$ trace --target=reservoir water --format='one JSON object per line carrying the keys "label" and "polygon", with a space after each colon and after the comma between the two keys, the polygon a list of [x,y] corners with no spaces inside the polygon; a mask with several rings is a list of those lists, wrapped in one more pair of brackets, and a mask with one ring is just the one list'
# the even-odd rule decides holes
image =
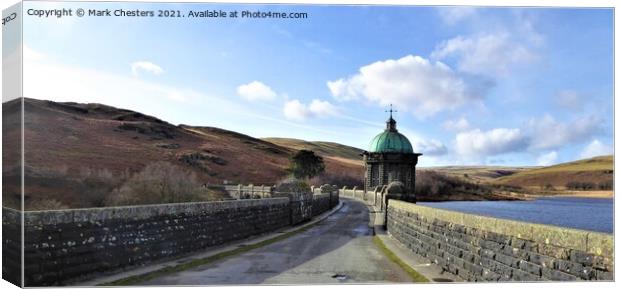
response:
{"label": "reservoir water", "polygon": [[545,197],[530,201],[459,201],[437,202],[420,202],[417,204],[426,206],[505,219],[509,219],[527,222],[553,225],[557,226],[609,233],[613,233],[613,199],[584,198],[568,197]]}

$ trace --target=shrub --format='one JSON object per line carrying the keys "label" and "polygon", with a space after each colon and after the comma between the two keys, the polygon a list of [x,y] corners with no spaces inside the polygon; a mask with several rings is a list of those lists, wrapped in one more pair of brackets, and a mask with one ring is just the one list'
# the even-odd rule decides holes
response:
{"label": "shrub", "polygon": [[290,192],[294,193],[301,192],[310,192],[311,189],[309,185],[305,182],[301,180],[294,178],[289,178],[279,182],[276,186],[275,191],[278,192],[290,193]]}
{"label": "shrub", "polygon": [[296,153],[290,158],[290,164],[288,170],[294,178],[312,178],[319,175],[325,171],[325,165],[321,156],[315,155],[314,151],[306,150],[301,150]]}
{"label": "shrub", "polygon": [[613,190],[613,180],[608,180],[606,181],[601,182],[598,184],[598,188],[601,190]]}
{"label": "shrub", "polygon": [[418,196],[427,196],[448,195],[464,193],[471,194],[475,194],[490,193],[492,189],[488,186],[475,183],[454,177],[451,177],[434,171],[420,170],[416,172],[416,179],[415,194]]}
{"label": "shrub", "polygon": [[572,181],[565,184],[566,188],[570,190],[593,190],[595,187],[594,183],[590,182],[584,182]]}
{"label": "shrub", "polygon": [[167,162],[156,162],[148,165],[140,172],[124,183],[121,187],[116,189],[110,194],[106,200],[106,205],[110,206],[148,204],[173,203],[183,202],[202,201],[207,200],[207,195],[201,192],[199,183],[197,182],[194,174],[184,171],[182,168]]}

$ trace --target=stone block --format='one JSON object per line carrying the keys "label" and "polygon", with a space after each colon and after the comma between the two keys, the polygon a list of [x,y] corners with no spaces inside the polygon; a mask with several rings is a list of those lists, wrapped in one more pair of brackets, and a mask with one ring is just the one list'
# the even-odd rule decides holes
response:
{"label": "stone block", "polygon": [[555,259],[551,257],[546,256],[536,253],[532,252],[528,252],[527,255],[527,259],[528,261],[539,265],[543,267],[552,268],[554,268],[554,263]]}
{"label": "stone block", "polygon": [[591,267],[587,267],[579,263],[563,260],[557,260],[556,264],[556,269],[563,272],[580,277],[582,279],[588,280],[593,276],[593,272]]}
{"label": "stone block", "polygon": [[527,261],[522,261],[520,262],[519,263],[519,269],[520,269],[529,273],[537,276],[541,276],[541,272],[542,268],[541,266]]}
{"label": "stone block", "polygon": [[576,250],[570,250],[570,256],[569,260],[572,262],[579,263],[585,266],[591,266],[593,265],[593,261],[594,255],[586,253],[582,251]]}
{"label": "stone block", "polygon": [[514,269],[512,273],[512,280],[517,281],[542,281],[542,280],[539,275],[529,273],[529,272],[518,269]]}
{"label": "stone block", "polygon": [[482,276],[483,274],[483,267],[479,265],[474,264],[469,262],[464,262],[462,267],[471,273],[476,276]]}
{"label": "stone block", "polygon": [[497,281],[500,279],[501,275],[492,271],[488,269],[483,269],[482,276],[483,279],[489,281]]}
{"label": "stone block", "polygon": [[548,268],[542,268],[542,277],[549,280],[558,281],[574,281],[579,279],[576,276],[559,271]]}
{"label": "stone block", "polygon": [[494,242],[501,244],[510,244],[511,238],[511,236],[497,233],[493,232],[487,232],[485,236],[485,238]]}
{"label": "stone block", "polygon": [[495,260],[506,265],[516,268],[519,268],[519,264],[521,260],[513,257],[498,253],[495,256]]}
{"label": "stone block", "polygon": [[481,240],[480,245],[481,248],[486,249],[492,250],[498,252],[503,250],[504,245],[494,241],[486,240]]}
{"label": "stone block", "polygon": [[492,259],[494,258],[496,253],[492,250],[486,249],[482,249],[480,252],[481,257],[486,258]]}
{"label": "stone block", "polygon": [[613,267],[613,263],[612,259],[607,257],[601,256],[594,256],[593,259],[593,268],[605,271],[611,271]]}
{"label": "stone block", "polygon": [[506,278],[509,280],[512,273],[513,268],[509,266],[493,260],[488,258],[481,258],[481,266],[485,268],[487,268],[499,274],[502,278]]}
{"label": "stone block", "polygon": [[594,279],[597,280],[603,280],[610,281],[614,280],[614,276],[613,272],[598,270],[595,269],[594,272]]}

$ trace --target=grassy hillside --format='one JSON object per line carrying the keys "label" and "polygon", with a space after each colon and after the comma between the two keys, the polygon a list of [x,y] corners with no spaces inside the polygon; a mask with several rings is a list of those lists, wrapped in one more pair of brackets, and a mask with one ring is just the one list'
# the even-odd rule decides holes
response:
{"label": "grassy hillside", "polygon": [[564,188],[568,182],[588,182],[598,184],[613,180],[613,156],[610,155],[581,160],[540,168],[526,170],[507,176],[497,178],[494,182],[498,184],[503,184],[527,187],[543,187],[549,185],[560,188]]}
{"label": "grassy hillside", "polygon": [[[132,111],[99,104],[63,103],[25,98],[25,178],[26,188],[25,197],[27,205],[42,201],[53,200],[58,203],[58,207],[90,207],[103,205],[107,195],[150,164],[163,161],[195,175],[198,183],[221,183],[225,181],[236,183],[273,184],[286,177],[289,158],[296,150],[249,136],[213,127],[195,127],[183,125],[176,126],[151,116]],[[19,198],[19,160],[13,147],[18,148],[20,101],[3,102],[3,197],[5,205],[15,204]],[[335,172],[359,178],[361,173],[360,165],[334,158],[325,159],[327,173]],[[226,197],[217,192],[206,192],[213,199]]]}
{"label": "grassy hillside", "polygon": [[362,156],[363,150],[361,149],[331,142],[311,141],[313,142],[290,138],[263,138],[263,140],[276,144],[280,146],[298,150],[304,149],[311,150],[324,157],[330,157],[334,158],[347,159],[356,163],[362,164]]}
{"label": "grassy hillside", "polygon": [[501,177],[513,175],[514,174],[532,169],[534,167],[518,167],[496,166],[444,166],[440,167],[422,167],[418,170],[427,171],[434,171],[453,177],[460,178],[476,182],[489,182]]}

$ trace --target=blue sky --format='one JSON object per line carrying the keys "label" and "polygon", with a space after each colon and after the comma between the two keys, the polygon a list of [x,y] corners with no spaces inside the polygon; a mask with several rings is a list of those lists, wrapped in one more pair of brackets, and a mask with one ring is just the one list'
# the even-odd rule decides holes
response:
{"label": "blue sky", "polygon": [[186,12],[196,10],[307,12],[308,19],[102,18],[39,18],[26,15],[24,23],[24,96],[61,101],[97,102],[151,114],[172,123],[219,127],[258,137],[286,137],[337,142],[365,149],[372,138],[385,127],[387,104],[394,103],[399,130],[412,141],[415,151],[421,153],[420,166],[449,165],[547,165],[613,152],[613,11],[609,9],[427,7],[400,6],[210,5],[100,3],[76,4],[26,3],[25,8],[139,9],[144,10],[171,9]]}

